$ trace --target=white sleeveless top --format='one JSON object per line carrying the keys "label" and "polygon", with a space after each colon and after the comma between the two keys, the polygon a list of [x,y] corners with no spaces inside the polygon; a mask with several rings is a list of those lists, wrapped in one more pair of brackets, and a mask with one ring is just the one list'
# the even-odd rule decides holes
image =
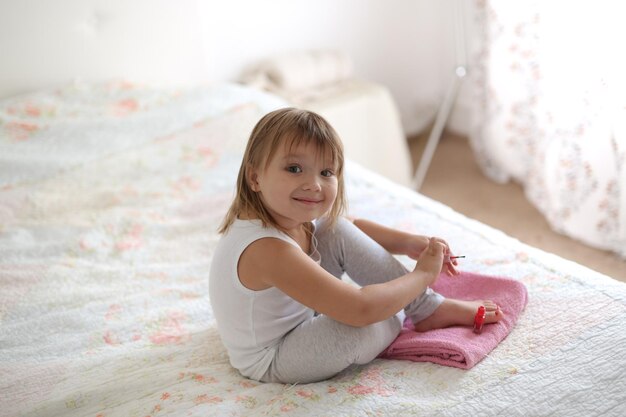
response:
{"label": "white sleeveless top", "polygon": [[[314,311],[293,299],[275,287],[258,291],[248,289],[240,282],[237,271],[239,259],[244,250],[254,241],[267,237],[277,238],[299,247],[297,243],[288,235],[272,227],[264,228],[260,220],[235,220],[226,234],[221,237],[213,256],[209,280],[209,296],[221,338],[228,352],[231,364],[245,376],[257,380],[263,376],[269,367],[275,354],[278,343],[290,331],[304,321],[314,316]],[[316,241],[313,237],[311,244],[312,250],[311,257],[319,263]]]}

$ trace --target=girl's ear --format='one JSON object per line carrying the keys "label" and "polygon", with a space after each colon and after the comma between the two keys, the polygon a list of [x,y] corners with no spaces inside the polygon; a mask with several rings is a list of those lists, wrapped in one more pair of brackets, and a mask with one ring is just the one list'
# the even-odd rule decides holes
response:
{"label": "girl's ear", "polygon": [[247,181],[249,186],[252,191],[256,192],[260,191],[260,190],[258,182],[258,176],[256,170],[251,166],[249,164],[246,171],[247,175]]}

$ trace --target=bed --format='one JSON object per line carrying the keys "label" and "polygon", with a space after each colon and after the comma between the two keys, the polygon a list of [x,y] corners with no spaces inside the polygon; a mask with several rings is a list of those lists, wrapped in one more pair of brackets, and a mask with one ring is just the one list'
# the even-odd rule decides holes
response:
{"label": "bed", "polygon": [[121,81],[76,83],[0,101],[0,409],[5,416],[372,416],[547,415],[626,416],[626,284],[520,242],[349,161],[346,171],[350,214],[422,234],[444,236],[458,252],[467,255],[462,270],[509,277],[523,283],[528,291],[529,303],[511,333],[485,358],[469,371],[427,363],[379,359],[366,366],[350,368],[327,381],[299,386],[249,381],[231,367],[216,329],[208,294],[208,273],[218,236],[216,229],[233,195],[233,187],[245,140],[255,122],[266,112],[287,104],[279,98],[227,82],[209,87],[162,89]]}

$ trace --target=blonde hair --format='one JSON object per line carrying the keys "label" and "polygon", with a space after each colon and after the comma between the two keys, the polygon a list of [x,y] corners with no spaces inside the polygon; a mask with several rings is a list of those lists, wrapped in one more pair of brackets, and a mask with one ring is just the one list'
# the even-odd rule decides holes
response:
{"label": "blonde hair", "polygon": [[343,174],[344,163],[343,146],[335,130],[324,118],[314,112],[293,108],[284,108],[269,113],[260,119],[253,129],[247,144],[239,171],[236,188],[236,195],[219,229],[219,233],[225,233],[241,214],[253,215],[260,219],[264,227],[272,226],[280,229],[280,227],[265,207],[258,193],[252,190],[248,182],[250,170],[266,169],[279,146],[292,147],[311,143],[316,144],[317,150],[330,155],[336,167],[336,174],[338,185],[336,198],[330,210],[326,213],[330,226],[334,225],[337,219],[346,210],[346,203]]}

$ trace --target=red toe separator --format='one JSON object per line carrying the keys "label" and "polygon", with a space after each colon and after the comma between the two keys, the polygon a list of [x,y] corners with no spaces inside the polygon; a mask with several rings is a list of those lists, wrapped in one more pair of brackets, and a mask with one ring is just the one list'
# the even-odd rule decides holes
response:
{"label": "red toe separator", "polygon": [[484,306],[480,306],[478,309],[474,319],[474,325],[473,329],[475,333],[481,333],[485,319],[486,310]]}

